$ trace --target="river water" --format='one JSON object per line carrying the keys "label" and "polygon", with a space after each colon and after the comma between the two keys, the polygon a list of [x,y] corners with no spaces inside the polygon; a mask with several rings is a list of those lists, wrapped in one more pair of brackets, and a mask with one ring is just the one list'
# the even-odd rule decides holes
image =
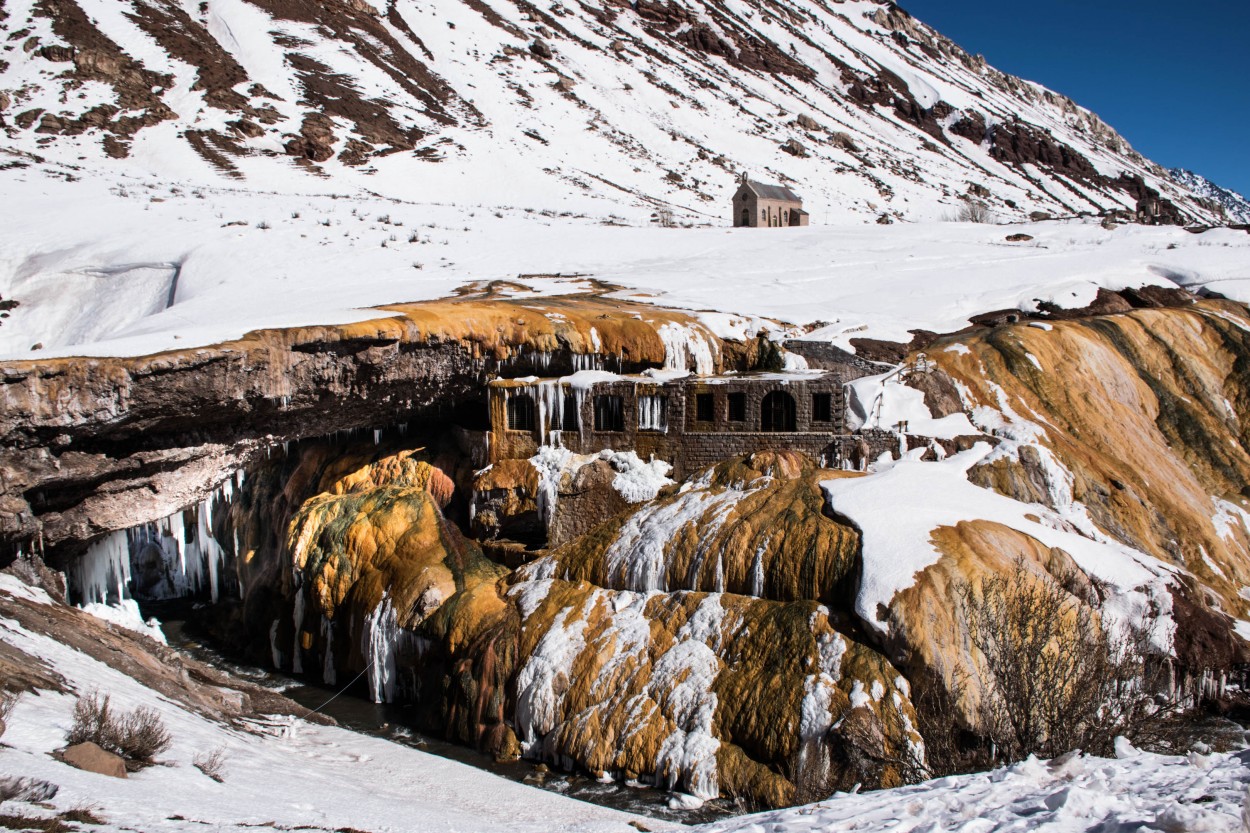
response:
{"label": "river water", "polygon": [[710,801],[695,810],[670,805],[671,793],[647,786],[632,786],[616,782],[603,782],[578,774],[549,771],[546,767],[528,762],[499,762],[470,748],[420,734],[407,727],[415,723],[415,706],[373,703],[368,699],[276,671],[240,664],[225,656],[187,631],[181,619],[162,620],[162,628],[169,644],[238,678],[279,691],[299,704],[333,718],[344,728],[382,738],[485,770],[504,778],[587,802],[649,817],[688,824],[700,824],[747,812],[748,808],[726,799]]}

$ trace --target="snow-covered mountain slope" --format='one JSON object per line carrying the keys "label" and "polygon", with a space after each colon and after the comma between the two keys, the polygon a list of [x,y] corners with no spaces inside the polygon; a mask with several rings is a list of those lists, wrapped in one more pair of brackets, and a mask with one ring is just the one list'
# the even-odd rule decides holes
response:
{"label": "snow-covered mountain slope", "polygon": [[884,0],[644,0],[536,5],[524,0],[386,0],[375,7],[363,0],[8,0],[0,13],[0,126],[7,144],[68,161],[124,158],[122,165],[198,184],[233,177],[257,187],[370,192],[425,201],[621,213],[638,220],[667,205],[680,221],[724,223],[737,172],[791,184],[804,196],[815,223],[882,218],[933,219],[953,211],[964,197],[985,201],[997,216],[1019,219],[1036,210],[1062,214],[1121,210],[1149,222],[1218,221],[1217,211],[1136,152],[1099,118],[1061,95],[999,72]]}
{"label": "snow-covered mountain slope", "polygon": [[1239,193],[1223,187],[1196,173],[1185,169],[1176,168],[1169,171],[1173,179],[1194,193],[1205,197],[1217,206],[1223,209],[1228,220],[1233,223],[1246,224],[1250,223],[1250,201]]}

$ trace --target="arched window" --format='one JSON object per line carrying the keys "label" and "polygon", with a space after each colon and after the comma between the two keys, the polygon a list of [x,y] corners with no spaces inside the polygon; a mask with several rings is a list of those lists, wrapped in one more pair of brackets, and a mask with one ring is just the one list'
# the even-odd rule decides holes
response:
{"label": "arched window", "polygon": [[535,405],[533,397],[528,394],[516,394],[509,397],[507,401],[507,420],[509,430],[524,431],[533,431],[535,427]]}
{"label": "arched window", "polygon": [[795,401],[791,395],[783,391],[773,391],[765,396],[761,405],[761,430],[765,432],[792,432],[796,430],[796,408]]}

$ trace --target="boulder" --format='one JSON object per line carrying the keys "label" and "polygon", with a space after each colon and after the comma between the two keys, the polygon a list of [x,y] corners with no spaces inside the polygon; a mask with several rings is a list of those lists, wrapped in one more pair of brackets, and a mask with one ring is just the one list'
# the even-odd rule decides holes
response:
{"label": "boulder", "polygon": [[781,150],[789,154],[798,158],[804,158],[808,156],[808,152],[803,144],[794,139],[790,139],[781,145]]}
{"label": "boulder", "polygon": [[122,758],[103,749],[93,742],[87,741],[67,748],[60,754],[63,761],[77,768],[87,771],[118,778],[126,778],[126,767]]}
{"label": "boulder", "polygon": [[812,131],[818,131],[822,129],[820,123],[810,116],[806,114],[800,114],[793,123],[805,130]]}
{"label": "boulder", "polygon": [[1007,236],[1006,239],[1009,242],[1027,242],[1033,240],[1033,236],[1022,233],[1016,233]]}
{"label": "boulder", "polygon": [[546,60],[550,60],[553,56],[551,49],[542,39],[536,39],[531,43],[529,48],[531,53],[540,58]]}

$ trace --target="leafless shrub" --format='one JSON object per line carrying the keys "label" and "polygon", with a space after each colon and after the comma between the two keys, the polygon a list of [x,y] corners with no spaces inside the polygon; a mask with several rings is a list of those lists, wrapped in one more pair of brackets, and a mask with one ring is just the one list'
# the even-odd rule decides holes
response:
{"label": "leafless shrub", "polygon": [[657,210],[655,216],[656,221],[659,226],[663,228],[672,228],[676,226],[674,215],[672,209],[665,207]]}
{"label": "leafless shrub", "polygon": [[6,690],[0,689],[0,735],[3,735],[3,725],[12,709],[21,695]]}
{"label": "leafless shrub", "polygon": [[58,786],[47,781],[28,777],[0,776],[0,802],[9,801],[18,801],[30,803],[44,802],[53,799],[59,790]]}
{"label": "leafless shrub", "polygon": [[72,833],[77,829],[54,817],[43,817],[24,812],[17,813],[0,813],[0,829],[9,830],[32,831],[39,831],[43,833]]}
{"label": "leafless shrub", "polygon": [[219,783],[223,782],[223,773],[226,756],[224,747],[219,747],[213,750],[197,753],[193,759],[193,765],[208,777]]}
{"label": "leafless shrub", "polygon": [[986,205],[981,201],[965,197],[959,207],[952,213],[946,216],[947,222],[966,222],[987,224],[995,222],[995,217]]}
{"label": "leafless shrub", "polygon": [[1163,696],[1168,670],[1164,659],[1152,656],[1148,632],[1143,628],[1131,628],[1126,636],[1115,636],[1102,626],[1091,605],[1069,591],[1080,587],[1074,576],[1038,575],[1020,560],[1012,572],[987,578],[976,587],[966,583],[957,589],[959,605],[971,642],[985,660],[980,718],[993,746],[993,760],[999,762],[1019,760],[1032,753],[1048,759],[1077,748],[1096,755],[1110,755],[1117,735],[1148,748],[1173,748],[1181,741],[1186,718],[1182,703]]}
{"label": "leafless shrub", "polygon": [[156,756],[166,749],[171,741],[171,736],[156,711],[148,707],[140,707],[128,713],[117,713],[111,709],[109,696],[93,692],[78,699],[74,711],[74,722],[66,738],[68,744],[73,745],[89,741],[123,758],[128,768],[133,771],[152,764]]}
{"label": "leafless shrub", "polygon": [[105,819],[97,814],[96,808],[84,804],[80,804],[60,814],[59,818],[63,821],[68,821],[92,825],[104,825]]}
{"label": "leafless shrub", "polygon": [[917,728],[924,740],[928,774],[932,777],[987,770],[993,767],[992,747],[971,731],[958,705],[968,693],[967,674],[961,671],[954,672],[951,679],[943,679],[933,671],[925,670],[911,679],[911,699],[917,715]]}
{"label": "leafless shrub", "polygon": [[878,715],[865,707],[845,712],[823,738],[810,738],[804,741],[791,759],[789,769],[790,777],[795,786],[795,804],[807,804],[826,799],[835,793],[854,789],[857,784],[870,788],[890,787],[922,780],[927,774],[921,752],[906,742],[900,747],[889,740],[889,733]]}

